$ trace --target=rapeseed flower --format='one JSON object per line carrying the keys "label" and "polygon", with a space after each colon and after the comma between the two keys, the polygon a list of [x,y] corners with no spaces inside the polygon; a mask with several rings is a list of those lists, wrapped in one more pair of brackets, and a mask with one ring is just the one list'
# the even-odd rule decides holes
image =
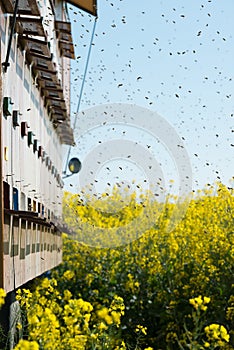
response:
{"label": "rapeseed flower", "polygon": [[15,350],[39,350],[39,346],[38,343],[34,341],[30,341],[21,339],[14,349]]}
{"label": "rapeseed flower", "polygon": [[210,325],[205,327],[205,329],[204,329],[207,336],[210,340],[220,340],[218,339],[224,340],[227,342],[229,342],[229,339],[230,337],[226,329],[223,325],[217,324],[212,324]]}
{"label": "rapeseed flower", "polygon": [[206,303],[207,305],[210,301],[210,298],[208,297],[204,297],[203,299],[201,295],[197,297],[192,299],[189,299],[190,304],[197,310],[199,309],[203,311],[206,311],[207,309]]}
{"label": "rapeseed flower", "polygon": [[[112,196],[104,196],[103,201],[90,198],[81,202],[79,196],[70,194],[65,195],[66,205],[64,212],[66,222],[76,233],[75,240],[64,234],[63,263],[57,268],[52,270],[52,279],[40,279],[31,290],[20,290],[17,297],[27,317],[29,340],[37,342],[44,349],[66,350],[70,348],[86,350],[95,348],[99,350],[104,346],[105,350],[117,350],[129,348],[151,349],[150,345],[156,350],[166,348],[179,348],[179,344],[185,348],[197,349],[232,348],[231,341],[234,324],[233,274],[234,250],[233,219],[234,202],[233,191],[220,184],[212,189],[205,189],[185,200],[176,203],[177,199],[168,197],[166,203],[159,203],[148,194],[146,199],[143,193],[139,202],[126,192],[122,198],[117,192]],[[121,245],[122,241],[126,242],[119,231],[119,235],[111,236],[110,232],[127,224],[139,216],[137,229],[143,233],[137,236],[134,226],[128,232],[130,244]],[[104,249],[94,248],[106,240],[110,240],[117,249]],[[93,234],[93,225],[104,229],[99,238]],[[89,223],[84,232],[79,230],[79,220]],[[93,247],[88,246],[81,241],[84,237],[89,239]],[[148,206],[147,217],[141,217],[144,206]],[[146,230],[147,220],[151,220],[152,226]],[[144,325],[135,332],[138,322]]]}
{"label": "rapeseed flower", "polygon": [[6,291],[5,293],[4,289],[0,288],[0,307],[4,304],[6,295]]}

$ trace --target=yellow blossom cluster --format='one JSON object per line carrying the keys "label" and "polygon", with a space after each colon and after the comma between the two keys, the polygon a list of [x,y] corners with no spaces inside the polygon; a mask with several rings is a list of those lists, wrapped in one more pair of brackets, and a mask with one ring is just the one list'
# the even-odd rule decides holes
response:
{"label": "yellow blossom cluster", "polygon": [[223,325],[217,324],[212,324],[210,325],[205,327],[205,329],[204,329],[207,336],[209,342],[207,345],[211,343],[215,345],[216,346],[221,346],[219,347],[225,346],[225,342],[229,342],[230,336],[227,331],[227,330]]}
{"label": "yellow blossom cluster", "polygon": [[[141,350],[184,349],[200,350],[205,348],[234,350],[234,326],[234,241],[233,226],[234,201],[233,190],[221,184],[208,186],[203,190],[177,202],[175,198],[167,198],[165,203],[159,202],[148,193],[139,199],[134,194],[122,195],[116,191],[113,195],[105,196],[101,199],[84,198],[66,192],[64,200],[64,219],[75,234],[75,238],[64,234],[63,263],[51,272],[51,279],[39,279],[32,289],[19,291],[18,297],[26,315],[28,324],[27,331],[29,341],[36,341],[42,349],[122,350],[134,348]],[[110,247],[101,248],[101,242],[110,241]],[[99,236],[95,234],[95,227],[101,228]],[[128,231],[121,231],[125,226],[129,227]],[[114,228],[118,234],[111,236]]]}
{"label": "yellow blossom cluster", "polygon": [[14,349],[15,350],[39,350],[39,346],[37,342],[33,341],[21,340],[23,339],[21,339]]}
{"label": "yellow blossom cluster", "polygon": [[147,335],[147,327],[144,327],[140,325],[137,325],[136,330],[135,329],[136,333],[141,333],[145,335]]}
{"label": "yellow blossom cluster", "polygon": [[210,303],[210,298],[205,296],[203,299],[201,295],[197,297],[192,299],[189,299],[190,304],[193,305],[196,310],[199,309],[206,312],[207,308],[206,304]]}
{"label": "yellow blossom cluster", "polygon": [[[32,293],[28,289],[18,290],[17,298],[26,313],[28,325],[27,331],[29,340],[21,340],[14,349],[17,350],[39,349],[39,343],[41,349],[51,350],[55,349],[62,350],[72,349],[81,350],[91,347],[95,345],[95,349],[102,349],[103,340],[107,335],[110,327],[119,327],[125,306],[122,298],[115,295],[109,307],[106,307],[98,311],[95,325],[89,325],[93,310],[93,306],[81,298],[76,299],[72,298],[72,294],[67,288],[63,291],[63,298],[55,287],[58,282],[54,279],[43,278]],[[106,342],[106,349],[112,349],[112,346],[119,343],[118,338],[116,341],[110,337]],[[120,349],[124,349],[123,345]]]}
{"label": "yellow blossom cluster", "polygon": [[6,291],[5,293],[4,289],[0,288],[0,307],[4,304],[6,295]]}

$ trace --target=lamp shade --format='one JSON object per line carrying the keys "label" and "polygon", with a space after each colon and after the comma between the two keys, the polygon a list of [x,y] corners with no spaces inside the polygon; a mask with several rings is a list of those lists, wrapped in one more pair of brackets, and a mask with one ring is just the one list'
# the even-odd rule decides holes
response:
{"label": "lamp shade", "polygon": [[69,162],[68,167],[71,173],[78,173],[81,169],[81,163],[79,159],[77,158],[72,158]]}

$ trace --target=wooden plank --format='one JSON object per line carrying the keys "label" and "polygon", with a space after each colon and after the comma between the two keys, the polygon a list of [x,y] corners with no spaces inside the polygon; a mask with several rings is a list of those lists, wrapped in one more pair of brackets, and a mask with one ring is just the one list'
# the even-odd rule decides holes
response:
{"label": "wooden plank", "polygon": [[[40,15],[40,12],[36,0],[20,0],[19,2],[18,9],[18,13],[26,15]],[[13,13],[14,11],[15,4],[15,0],[2,0],[3,5],[8,13]]]}
{"label": "wooden plank", "polygon": [[17,17],[16,20],[16,32],[22,35],[29,35],[46,37],[46,36],[42,22],[42,18],[34,17],[36,18],[28,17]]}
{"label": "wooden plank", "polygon": [[97,17],[97,1],[95,0],[67,0],[67,2],[73,5],[78,7],[83,10],[91,14],[96,17]]}
{"label": "wooden plank", "polygon": [[47,97],[47,98],[51,98],[55,99],[64,100],[63,91],[62,89],[42,89],[42,91],[43,95]]}
{"label": "wooden plank", "polygon": [[62,56],[67,57],[73,59],[75,58],[74,48],[73,43],[64,41],[59,41],[59,45],[61,52]]}
{"label": "wooden plank", "polygon": [[70,22],[60,21],[55,21],[55,28],[57,32],[62,32],[71,34],[71,24]]}

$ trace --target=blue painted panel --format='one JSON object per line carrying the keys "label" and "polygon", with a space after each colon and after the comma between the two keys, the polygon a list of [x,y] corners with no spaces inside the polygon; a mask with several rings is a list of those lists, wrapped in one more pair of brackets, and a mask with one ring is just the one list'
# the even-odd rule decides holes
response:
{"label": "blue painted panel", "polygon": [[15,210],[19,210],[19,205],[18,194],[18,190],[17,188],[13,188],[13,209]]}

